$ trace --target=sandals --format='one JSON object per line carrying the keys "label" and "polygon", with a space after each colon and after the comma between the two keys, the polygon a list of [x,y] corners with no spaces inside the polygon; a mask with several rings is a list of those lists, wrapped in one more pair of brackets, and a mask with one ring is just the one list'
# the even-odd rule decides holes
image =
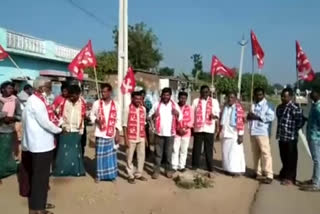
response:
{"label": "sandals", "polygon": [[47,202],[45,209],[54,209],[55,207],[55,205],[48,203]]}
{"label": "sandals", "polygon": [[301,191],[312,192],[320,192],[320,187],[318,187],[314,185],[309,185],[311,186],[305,186],[300,188]]}
{"label": "sandals", "polygon": [[141,177],[135,177],[135,179],[146,182],[147,181],[149,180],[143,176],[139,176]]}
{"label": "sandals", "polygon": [[128,183],[131,184],[136,184],[135,179],[136,178],[128,178]]}
{"label": "sandals", "polygon": [[280,184],[284,186],[290,186],[295,184],[290,180],[282,180]]}

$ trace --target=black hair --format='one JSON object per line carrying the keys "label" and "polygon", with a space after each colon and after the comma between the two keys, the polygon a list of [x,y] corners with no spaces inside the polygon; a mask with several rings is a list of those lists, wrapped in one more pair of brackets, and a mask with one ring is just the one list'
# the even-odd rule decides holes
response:
{"label": "black hair", "polygon": [[226,95],[229,96],[232,94],[236,96],[237,96],[237,92],[233,90],[231,90],[227,92]]}
{"label": "black hair", "polygon": [[67,83],[63,83],[61,86],[61,92],[66,89],[68,90],[68,88],[69,88]]}
{"label": "black hair", "polygon": [[178,95],[179,99],[181,96],[184,96],[188,97],[188,93],[184,91],[180,91]]}
{"label": "black hair", "polygon": [[285,94],[287,92],[291,98],[294,94],[294,93],[293,89],[288,87],[289,88],[284,88],[281,93],[281,95]]}
{"label": "black hair", "polygon": [[162,91],[161,95],[163,95],[165,93],[170,93],[168,94],[172,95],[172,89],[168,87],[166,87],[162,89]]}
{"label": "black hair", "polygon": [[26,84],[23,89],[25,91],[33,88],[30,84]]}
{"label": "black hair", "polygon": [[265,92],[265,91],[262,87],[258,87],[254,89],[254,94],[259,93],[257,92],[262,92],[264,96]]}
{"label": "black hair", "polygon": [[135,91],[131,93],[131,97],[133,98],[135,96],[142,96],[142,95],[141,91]]}
{"label": "black hair", "polygon": [[105,89],[106,88],[109,90],[107,91],[112,91],[113,89],[111,85],[112,84],[107,83],[103,83],[105,84],[102,84],[100,88],[101,88],[101,90]]}
{"label": "black hair", "polygon": [[200,89],[200,91],[203,91],[205,89],[211,90],[210,89],[208,85],[202,85]]}
{"label": "black hair", "polygon": [[6,81],[2,83],[0,87],[1,90],[5,89],[6,87],[11,86],[12,86],[14,89],[15,85],[13,82],[9,81]]}
{"label": "black hair", "polygon": [[146,94],[146,91],[144,89],[140,91],[141,96],[142,94]]}
{"label": "black hair", "polygon": [[68,88],[68,93],[70,94],[74,94],[78,95],[81,94],[81,88],[77,85],[70,85]]}

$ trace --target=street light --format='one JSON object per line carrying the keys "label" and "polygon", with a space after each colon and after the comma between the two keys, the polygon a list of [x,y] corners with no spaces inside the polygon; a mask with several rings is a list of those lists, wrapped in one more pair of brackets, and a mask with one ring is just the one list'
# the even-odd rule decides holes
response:
{"label": "street light", "polygon": [[239,69],[238,86],[238,91],[237,98],[240,99],[241,93],[241,83],[242,79],[243,67],[244,53],[245,47],[248,43],[248,40],[245,40],[244,34],[242,37],[242,40],[237,43],[241,46],[240,64]]}

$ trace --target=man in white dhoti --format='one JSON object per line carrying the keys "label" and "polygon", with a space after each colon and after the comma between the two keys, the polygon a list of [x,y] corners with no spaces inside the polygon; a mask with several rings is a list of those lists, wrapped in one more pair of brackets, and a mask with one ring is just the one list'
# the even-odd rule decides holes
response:
{"label": "man in white dhoti", "polygon": [[227,97],[227,101],[224,107],[221,120],[221,125],[222,131],[221,129],[222,149],[222,159],[223,169],[229,174],[237,177],[244,173],[246,167],[245,163],[244,148],[242,142],[243,142],[244,126],[244,112],[243,108],[239,102],[238,102],[236,97],[236,93],[230,92]]}

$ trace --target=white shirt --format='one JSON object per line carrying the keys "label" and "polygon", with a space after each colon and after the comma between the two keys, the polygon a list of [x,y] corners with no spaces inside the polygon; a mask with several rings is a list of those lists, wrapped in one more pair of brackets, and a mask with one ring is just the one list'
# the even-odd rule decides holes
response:
{"label": "white shirt", "polygon": [[[98,101],[95,101],[92,107],[92,109],[90,113],[90,119],[93,124],[96,124],[96,118],[97,119],[99,118],[99,114],[100,100],[96,100]],[[103,100],[103,108],[106,124],[107,125],[108,123],[111,105],[111,100],[107,105]],[[121,122],[118,115],[122,113],[121,112],[117,103],[117,102],[114,101],[116,109],[117,115],[115,127],[119,132],[122,130],[121,127]],[[95,136],[98,137],[108,139],[113,138],[115,137],[115,133],[114,136],[110,137],[106,135],[106,131],[101,131],[99,127],[99,125],[96,125],[95,132]]]}
{"label": "white shirt", "polygon": [[46,106],[39,98],[32,94],[28,100],[24,109],[22,117],[23,131],[22,151],[29,151],[33,153],[39,153],[51,151],[55,148],[54,141],[54,135],[59,133],[63,130],[58,127],[49,120],[48,112],[47,111]]}
{"label": "white shirt", "polygon": [[202,116],[204,123],[204,125],[200,128],[196,128],[196,112],[199,101],[200,98],[196,98],[193,102],[192,107],[194,111],[195,124],[194,127],[194,132],[198,132],[213,133],[215,132],[215,120],[213,120],[211,125],[209,125],[205,123],[206,119],[205,120],[206,113],[206,109],[207,101],[208,99],[212,99],[212,114],[218,117],[219,119],[220,115],[220,108],[219,104],[217,100],[210,97],[206,100],[202,99],[201,98],[202,106]]}
{"label": "white shirt", "polygon": [[[173,136],[172,133],[172,121],[173,117],[172,112],[172,102],[174,103],[175,107],[175,108],[179,113],[178,121],[181,121],[183,117],[182,113],[177,103],[169,101],[167,104],[161,103],[159,112],[160,114],[160,133],[157,133],[157,135],[166,137],[170,137]],[[154,115],[157,110],[159,105],[159,102],[156,102],[150,111],[148,116],[151,117]]]}
{"label": "white shirt", "polygon": [[223,138],[229,138],[236,139],[238,138],[238,134],[241,135],[245,134],[244,133],[244,131],[239,131],[239,134],[236,127],[230,126],[231,116],[232,112],[234,108],[234,106],[230,106],[226,105],[224,108],[224,110],[223,114],[226,114],[221,118],[223,119],[221,122],[222,127],[222,131],[221,133]]}

